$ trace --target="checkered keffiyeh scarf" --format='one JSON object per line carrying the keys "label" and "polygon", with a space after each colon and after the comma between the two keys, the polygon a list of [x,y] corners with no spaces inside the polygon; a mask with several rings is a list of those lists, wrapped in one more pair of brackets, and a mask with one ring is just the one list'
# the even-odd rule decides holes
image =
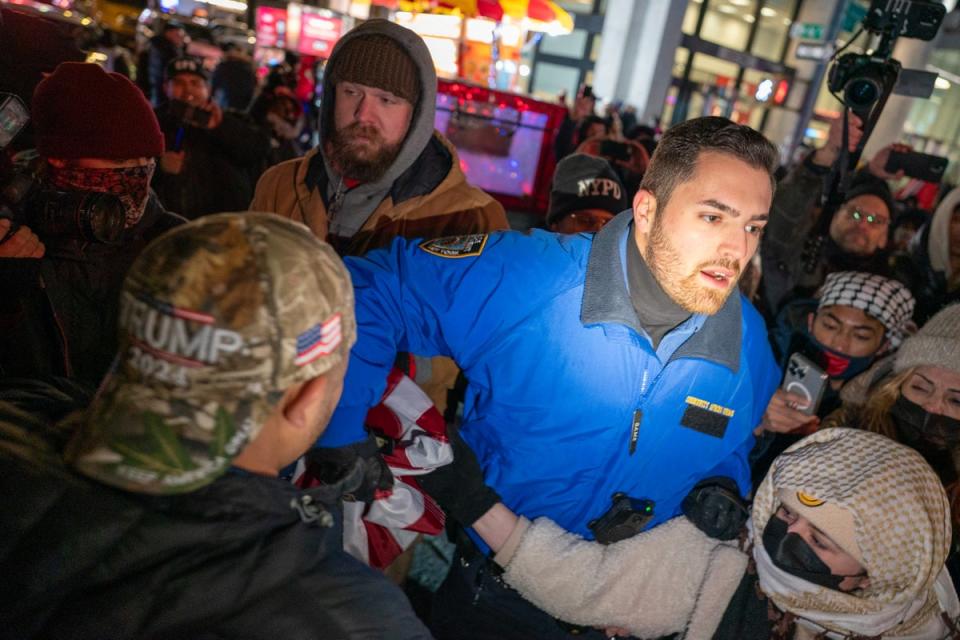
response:
{"label": "checkered keffiyeh scarf", "polygon": [[854,635],[915,638],[942,637],[925,633],[931,628],[938,628],[941,609],[955,609],[957,598],[944,567],[950,543],[951,528],[948,501],[938,477],[918,453],[879,434],[853,429],[832,428],[819,431],[795,444],[776,460],[757,492],[753,507],[753,526],[758,537],[780,504],[777,495],[780,490],[800,491],[843,508],[853,516],[857,541],[870,582],[866,589],[848,593],[817,586],[778,570],[770,561],[759,541],[753,546],[761,588],[779,608],[836,633],[827,637]]}
{"label": "checkered keffiyeh scarf", "polygon": [[904,331],[913,314],[915,299],[909,290],[900,282],[880,275],[862,272],[845,271],[828,274],[820,291],[818,309],[834,305],[848,306],[859,309],[882,323],[893,348],[898,347],[903,338]]}

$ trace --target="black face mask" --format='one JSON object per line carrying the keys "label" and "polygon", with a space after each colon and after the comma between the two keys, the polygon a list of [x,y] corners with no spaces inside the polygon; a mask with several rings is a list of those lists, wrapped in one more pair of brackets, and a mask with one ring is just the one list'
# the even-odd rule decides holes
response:
{"label": "black face mask", "polygon": [[778,516],[773,515],[764,529],[762,540],[765,549],[776,567],[788,573],[814,584],[839,591],[839,585],[848,576],[832,574],[830,569],[797,533],[788,533],[788,524]]}
{"label": "black face mask", "polygon": [[897,433],[903,443],[919,452],[937,472],[943,484],[949,484],[957,479],[957,474],[950,451],[960,445],[960,421],[943,415],[929,413],[920,406],[901,395],[891,408],[891,416],[896,427]]}

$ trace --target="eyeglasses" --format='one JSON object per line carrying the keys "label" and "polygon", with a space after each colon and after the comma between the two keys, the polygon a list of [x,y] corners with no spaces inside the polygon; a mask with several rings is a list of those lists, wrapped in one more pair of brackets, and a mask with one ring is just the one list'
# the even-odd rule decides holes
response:
{"label": "eyeglasses", "polygon": [[862,211],[856,208],[848,213],[849,217],[856,222],[859,222],[864,219],[869,225],[883,226],[888,224],[889,222],[888,218],[873,213]]}

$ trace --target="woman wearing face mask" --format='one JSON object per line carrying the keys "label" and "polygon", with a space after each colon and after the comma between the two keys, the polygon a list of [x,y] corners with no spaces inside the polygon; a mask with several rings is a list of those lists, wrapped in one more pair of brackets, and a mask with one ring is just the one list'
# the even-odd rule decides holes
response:
{"label": "woman wearing face mask", "polygon": [[[960,305],[952,305],[938,312],[913,336],[905,340],[892,361],[878,365],[878,371],[871,373],[876,382],[868,387],[864,384],[852,385],[844,395],[844,407],[825,421],[825,426],[855,426],[888,436],[917,450],[937,472],[951,500],[955,525],[960,525],[960,377]],[[959,560],[960,545],[955,543],[950,565]]]}
{"label": "woman wearing face mask", "polygon": [[[722,542],[707,537],[683,516],[626,540],[605,546],[566,532],[544,517],[531,522],[498,503],[472,524],[473,530],[496,552],[495,561],[505,568],[502,579],[531,602],[566,622],[607,629],[607,633],[647,638],[723,639],[894,638],[925,640],[959,637],[960,603],[944,565],[950,534],[949,511],[945,494],[934,472],[915,451],[882,436],[857,429],[825,429],[800,441],[777,458],[757,494],[742,542]],[[421,481],[446,506],[477,486],[478,467],[470,471],[469,450],[455,443],[459,460],[436,478],[425,476]]]}

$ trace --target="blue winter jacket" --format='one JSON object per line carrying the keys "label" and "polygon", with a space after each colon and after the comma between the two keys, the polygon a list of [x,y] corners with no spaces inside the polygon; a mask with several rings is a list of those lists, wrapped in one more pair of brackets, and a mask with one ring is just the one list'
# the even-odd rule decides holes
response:
{"label": "blue winter jacket", "polygon": [[665,336],[656,352],[639,323],[626,287],[626,247],[632,231],[630,211],[620,214],[595,236],[507,232],[423,241],[396,240],[390,248],[346,260],[354,282],[359,335],[350,359],[343,397],[321,445],[338,446],[362,439],[364,414],[378,401],[397,351],[453,357],[469,379],[461,433],[479,457],[487,481],[511,509],[530,518],[546,515],[567,529],[591,538],[587,523],[607,512],[614,492],[655,501],[653,525],[677,515],[683,498],[699,480],[718,474],[734,478],[745,496],[751,486],[747,457],[754,440],[752,433],[780,379],[760,314],[740,295],[732,295],[715,316],[694,316]]}

